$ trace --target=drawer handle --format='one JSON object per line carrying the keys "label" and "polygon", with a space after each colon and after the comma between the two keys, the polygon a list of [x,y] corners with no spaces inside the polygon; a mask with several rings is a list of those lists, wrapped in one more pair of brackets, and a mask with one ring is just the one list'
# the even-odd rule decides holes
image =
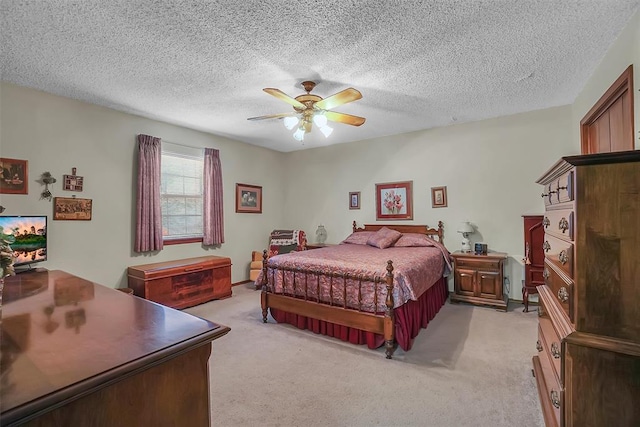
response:
{"label": "drawer handle", "polygon": [[567,302],[569,298],[569,295],[567,290],[566,287],[562,286],[558,291],[557,296],[559,300],[563,303]]}
{"label": "drawer handle", "polygon": [[542,198],[544,198],[548,196],[550,195],[543,193],[541,195]]}
{"label": "drawer handle", "polygon": [[560,401],[558,392],[554,390],[553,389],[550,393],[550,398],[552,403],[555,408],[559,409],[560,407]]}
{"label": "drawer handle", "polygon": [[551,354],[552,354],[554,358],[559,359],[561,355],[560,353],[559,346],[557,342],[553,342],[551,346]]}
{"label": "drawer handle", "polygon": [[562,190],[566,190],[569,188],[566,186],[558,186],[557,189],[558,191]]}
{"label": "drawer handle", "polygon": [[551,246],[548,241],[545,241],[543,244],[543,251],[545,252],[549,252],[547,251],[551,250]]}
{"label": "drawer handle", "polygon": [[543,222],[543,226],[544,228],[548,228],[550,225],[550,221],[548,217],[544,217]]}
{"label": "drawer handle", "polygon": [[545,280],[549,278],[550,277],[550,273],[548,269],[548,268],[544,267],[546,268],[543,271],[543,277]]}
{"label": "drawer handle", "polygon": [[559,222],[558,228],[564,233],[568,230],[569,226],[568,220],[566,218],[562,217]]}
{"label": "drawer handle", "polygon": [[536,347],[536,348],[538,352],[542,352],[543,348],[539,340],[537,340]]}
{"label": "drawer handle", "polygon": [[559,253],[558,258],[559,260],[562,265],[566,264],[568,262],[569,258],[566,250],[563,250]]}

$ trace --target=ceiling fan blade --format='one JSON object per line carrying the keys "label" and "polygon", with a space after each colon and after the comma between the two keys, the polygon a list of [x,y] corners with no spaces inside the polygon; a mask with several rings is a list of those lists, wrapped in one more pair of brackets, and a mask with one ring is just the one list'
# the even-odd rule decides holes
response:
{"label": "ceiling fan blade", "polygon": [[325,110],[329,110],[341,105],[358,100],[362,98],[362,94],[357,90],[353,88],[349,88],[344,90],[315,103],[315,107],[321,109]]}
{"label": "ceiling fan blade", "polygon": [[283,113],[268,115],[263,116],[253,117],[246,119],[252,121],[270,119],[276,119],[293,116],[295,116],[299,113],[293,112],[289,112],[291,113]]}
{"label": "ceiling fan blade", "polygon": [[330,111],[326,111],[324,114],[328,120],[341,123],[348,124],[354,126],[359,126],[363,124],[366,119],[362,117],[350,115],[348,114]]}
{"label": "ceiling fan blade", "polygon": [[305,105],[281,91],[279,89],[271,88],[265,88],[262,90],[273,96],[290,104],[294,107],[301,109],[305,109],[306,107]]}

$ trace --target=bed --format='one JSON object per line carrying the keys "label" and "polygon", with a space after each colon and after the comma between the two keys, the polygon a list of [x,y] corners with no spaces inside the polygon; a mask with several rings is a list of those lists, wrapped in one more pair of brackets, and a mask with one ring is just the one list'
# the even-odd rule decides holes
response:
{"label": "bed", "polygon": [[275,256],[267,259],[267,252],[263,252],[263,268],[255,283],[261,288],[261,302],[263,322],[267,323],[269,312],[277,323],[287,323],[357,344],[365,344],[370,348],[385,346],[386,358],[390,359],[398,346],[408,352],[419,331],[427,326],[445,302],[448,295],[446,278],[451,271],[450,256],[443,243],[443,223],[439,222],[437,230],[424,225],[366,224],[359,229],[354,221],[353,233],[339,245]]}

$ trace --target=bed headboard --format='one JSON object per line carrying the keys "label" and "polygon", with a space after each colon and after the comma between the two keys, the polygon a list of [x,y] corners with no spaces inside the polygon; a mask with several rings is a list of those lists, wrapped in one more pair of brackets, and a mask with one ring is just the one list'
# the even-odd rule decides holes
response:
{"label": "bed headboard", "polygon": [[353,223],[353,232],[370,231],[376,231],[384,227],[398,231],[402,233],[415,233],[424,234],[433,239],[438,241],[444,245],[443,238],[444,234],[443,225],[443,221],[438,221],[438,229],[430,228],[426,225],[389,224],[364,224],[364,228],[358,228],[355,220]]}

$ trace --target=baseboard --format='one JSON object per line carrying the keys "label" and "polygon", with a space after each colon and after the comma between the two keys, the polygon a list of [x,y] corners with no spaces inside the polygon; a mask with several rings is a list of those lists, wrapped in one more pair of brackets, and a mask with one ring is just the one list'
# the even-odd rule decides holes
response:
{"label": "baseboard", "polygon": [[235,282],[237,283],[232,283],[232,286],[242,285],[243,284],[250,283],[254,282],[251,280],[243,280],[245,281]]}

